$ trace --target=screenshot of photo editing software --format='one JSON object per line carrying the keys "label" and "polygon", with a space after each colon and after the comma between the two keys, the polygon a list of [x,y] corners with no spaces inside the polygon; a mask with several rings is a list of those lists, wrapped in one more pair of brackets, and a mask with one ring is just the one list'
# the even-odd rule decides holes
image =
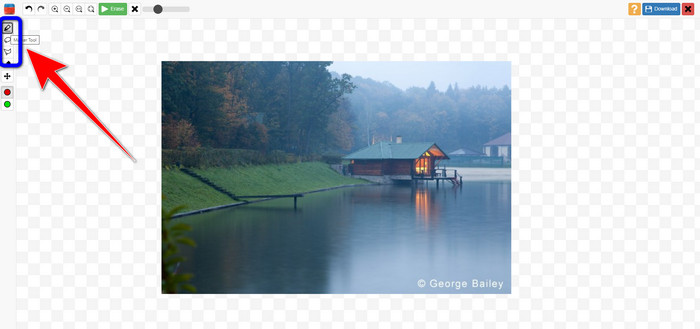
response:
{"label": "screenshot of photo editing software", "polygon": [[297,0],[227,1],[51,2],[2,2],[0,69],[0,218],[0,328],[691,328],[697,328],[700,300],[700,132],[700,26],[693,2],[587,1],[347,1]]}

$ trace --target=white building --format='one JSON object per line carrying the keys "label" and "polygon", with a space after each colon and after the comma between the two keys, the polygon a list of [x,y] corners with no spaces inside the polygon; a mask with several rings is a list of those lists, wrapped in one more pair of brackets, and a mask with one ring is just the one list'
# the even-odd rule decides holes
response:
{"label": "white building", "polygon": [[511,156],[511,133],[506,133],[508,134],[503,135],[484,144],[483,151],[484,154],[489,157],[502,157],[505,162],[510,162]]}

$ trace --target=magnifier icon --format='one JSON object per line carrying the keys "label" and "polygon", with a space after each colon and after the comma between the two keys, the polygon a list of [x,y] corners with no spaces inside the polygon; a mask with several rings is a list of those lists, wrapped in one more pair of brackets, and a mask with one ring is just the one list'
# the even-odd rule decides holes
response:
{"label": "magnifier icon", "polygon": [[70,6],[64,6],[63,9],[64,12],[66,12],[70,13]]}
{"label": "magnifier icon", "polygon": [[81,6],[76,6],[75,10],[77,11],[75,12],[79,12],[82,13],[83,11]]}
{"label": "magnifier icon", "polygon": [[58,8],[59,7],[55,5],[51,7],[51,11],[57,13],[59,12]]}
{"label": "magnifier icon", "polygon": [[87,11],[90,12],[94,12],[94,7],[91,5],[87,7]]}

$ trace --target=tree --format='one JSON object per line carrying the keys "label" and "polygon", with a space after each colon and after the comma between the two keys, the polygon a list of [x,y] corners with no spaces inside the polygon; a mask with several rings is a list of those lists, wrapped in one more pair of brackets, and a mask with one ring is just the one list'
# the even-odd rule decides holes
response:
{"label": "tree", "polygon": [[196,243],[190,238],[186,236],[186,233],[191,230],[190,226],[186,224],[173,221],[173,215],[182,210],[185,206],[180,206],[168,211],[162,209],[162,265],[161,272],[162,280],[161,287],[162,293],[172,294],[185,291],[192,292],[196,292],[196,288],[189,282],[194,275],[190,273],[178,273],[177,269],[180,263],[187,260],[180,253],[180,246],[196,247]]}
{"label": "tree", "polygon": [[455,93],[452,87],[452,84],[449,84],[447,89],[445,93],[447,96],[451,98],[454,97]]}
{"label": "tree", "polygon": [[175,119],[171,116],[167,116],[163,123],[162,132],[163,137],[162,142],[162,147],[168,149],[174,149],[186,147],[199,147],[200,145],[198,141],[194,127],[187,119]]}
{"label": "tree", "polygon": [[335,150],[347,152],[353,147],[353,129],[352,122],[354,119],[349,109],[349,103],[347,100],[343,100],[339,109],[330,115],[326,130],[326,134],[330,137],[327,141],[327,148],[331,150]]}
{"label": "tree", "polygon": [[427,94],[430,96],[432,96],[438,93],[437,89],[436,88],[435,83],[432,81],[431,80],[429,87],[427,89]]}
{"label": "tree", "polygon": [[[163,147],[180,147],[185,138],[182,134],[184,122],[188,122],[195,131],[191,134],[203,147],[224,148],[249,148],[265,150],[278,149],[301,155],[322,152],[340,145],[344,147],[351,145],[344,141],[350,122],[340,122],[352,116],[338,112],[342,99],[354,89],[350,75],[334,77],[328,71],[329,62],[164,62],[163,67]],[[342,133],[338,136],[327,129],[331,121]]]}

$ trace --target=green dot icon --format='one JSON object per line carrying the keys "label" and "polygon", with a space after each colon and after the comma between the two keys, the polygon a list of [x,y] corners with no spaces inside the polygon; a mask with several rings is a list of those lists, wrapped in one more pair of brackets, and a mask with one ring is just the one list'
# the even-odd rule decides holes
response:
{"label": "green dot icon", "polygon": [[4,103],[4,107],[7,108],[9,108],[11,106],[11,102],[9,101],[5,101]]}

